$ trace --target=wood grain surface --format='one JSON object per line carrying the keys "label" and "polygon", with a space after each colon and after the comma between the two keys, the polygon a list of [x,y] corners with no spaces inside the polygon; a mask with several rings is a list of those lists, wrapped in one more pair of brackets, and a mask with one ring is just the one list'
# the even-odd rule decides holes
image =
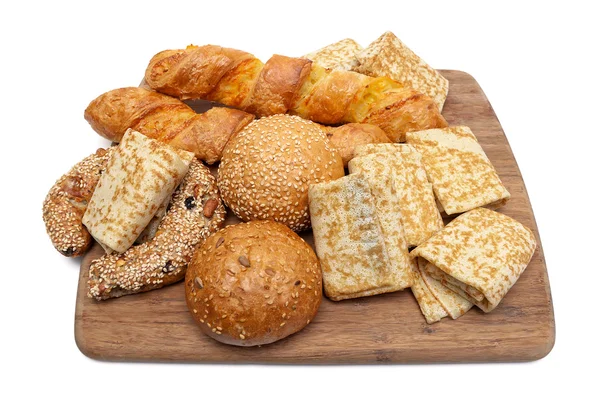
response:
{"label": "wood grain surface", "polygon": [[[531,262],[519,280],[493,312],[486,314],[475,308],[457,320],[445,319],[431,326],[426,323],[410,290],[335,303],[324,298],[317,317],[305,329],[281,341],[261,347],[243,348],[221,344],[202,334],[192,319],[186,306],[182,282],[162,289],[101,302],[86,297],[86,283],[90,261],[102,253],[98,245],[82,261],[75,316],[75,336],[78,347],[87,356],[99,360],[206,362],[234,363],[328,364],[487,362],[528,361],[542,358],[551,351],[555,338],[555,325],[548,277],[542,248],[533,213],[519,169],[500,124],[485,95],[473,77],[461,71],[441,70],[450,82],[449,94],[442,113],[451,125],[464,124],[472,129],[512,196],[507,205],[498,210],[531,228],[535,233],[538,245]],[[309,231],[302,236],[312,244]],[[228,223],[236,223],[235,217],[230,217]]]}

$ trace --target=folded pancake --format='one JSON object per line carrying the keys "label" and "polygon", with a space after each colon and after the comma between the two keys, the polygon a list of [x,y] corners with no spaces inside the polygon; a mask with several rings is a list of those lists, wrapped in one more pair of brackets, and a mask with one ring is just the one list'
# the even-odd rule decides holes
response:
{"label": "folded pancake", "polygon": [[319,65],[326,68],[333,69],[350,70],[358,65],[358,62],[355,55],[363,49],[362,46],[352,39],[347,38],[331,44],[304,56]]}
{"label": "folded pancake", "polygon": [[402,217],[400,211],[402,207],[393,182],[393,177],[388,175],[381,175],[367,170],[363,175],[367,180],[374,202],[384,242],[389,258],[389,265],[391,277],[393,278],[392,283],[379,293],[401,290],[411,286],[414,280],[410,265],[411,260],[408,251],[408,246],[405,236],[403,226],[400,222]]}
{"label": "folded pancake", "polygon": [[416,264],[416,259],[413,259],[413,263],[411,263],[414,275],[414,282],[411,288],[411,290],[416,299],[423,314],[428,324],[432,324],[448,316],[448,314],[426,284]]}
{"label": "folded pancake", "polygon": [[348,164],[348,168],[351,174],[356,173],[361,173],[373,179],[383,176],[391,176],[399,201],[399,217],[397,221],[402,223],[408,247],[417,246],[443,227],[443,221],[436,205],[431,185],[427,180],[426,174],[421,163],[421,155],[416,152],[389,151],[391,152],[375,153],[353,158]]}
{"label": "folded pancake", "polygon": [[429,263],[425,260],[421,258],[417,258],[419,272],[421,277],[431,292],[446,312],[452,319],[456,319],[464,314],[473,307],[473,303],[472,303],[445,286],[439,281],[435,279],[426,272],[424,268]]}
{"label": "folded pancake", "polygon": [[470,129],[465,126],[454,126],[448,128],[427,130],[407,133],[406,141],[422,154],[422,161],[437,198],[448,215],[464,212],[479,207],[497,208],[506,203],[511,196],[502,183],[493,166]]}
{"label": "folded pancake", "polygon": [[[492,311],[515,283],[528,265],[535,250],[536,242],[533,233],[519,222],[507,216],[485,208],[478,208],[460,215],[424,243],[410,252],[411,257],[422,257],[430,263],[425,269],[431,276],[440,277],[439,282],[476,305],[485,312]],[[436,272],[433,266],[441,271]]]}
{"label": "folded pancake", "polygon": [[357,157],[366,155],[370,154],[394,152],[411,152],[416,151],[413,147],[407,144],[399,143],[374,143],[370,144],[366,144],[355,147],[354,152],[354,156]]}
{"label": "folded pancake", "polygon": [[190,162],[194,157],[193,153],[177,149],[149,138],[129,128],[115,151],[98,183],[82,220],[90,233],[103,247],[108,253],[115,252],[121,253],[126,251],[134,242],[172,194],[188,171]]}
{"label": "folded pancake", "polygon": [[469,285],[454,278],[427,261],[422,267],[423,271],[446,287],[450,289],[464,298],[472,302],[480,302],[484,300],[485,296],[480,291]]}
{"label": "folded pancake", "polygon": [[316,252],[321,264],[325,294],[331,299],[335,301],[378,294],[395,290],[406,283],[398,283],[398,273],[394,270],[386,244],[375,203],[367,178],[361,174],[353,174],[333,181],[311,185],[309,189],[309,205]]}
{"label": "folded pancake", "polygon": [[385,32],[366,48],[356,54],[357,63],[353,70],[370,76],[386,76],[400,83],[405,87],[411,88],[432,98],[441,112],[448,93],[449,83],[439,72],[430,66],[403,43],[391,32]]}

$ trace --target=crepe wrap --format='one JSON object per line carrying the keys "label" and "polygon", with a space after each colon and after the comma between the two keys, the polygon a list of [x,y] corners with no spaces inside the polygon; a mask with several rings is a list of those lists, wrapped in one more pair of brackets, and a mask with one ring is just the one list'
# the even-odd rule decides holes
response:
{"label": "crepe wrap", "polygon": [[399,198],[397,195],[392,176],[379,174],[376,169],[370,170],[366,169],[362,174],[367,180],[373,198],[377,216],[381,229],[385,245],[389,258],[389,265],[393,278],[393,282],[386,291],[392,291],[401,290],[411,286],[413,282],[413,276],[410,266],[410,259],[408,251],[408,247],[403,227],[401,223],[401,206]]}
{"label": "crepe wrap", "polygon": [[439,321],[449,315],[452,319],[456,319],[463,315],[472,308],[473,304],[461,296],[457,294],[443,285],[438,281],[426,273],[424,266],[429,263],[425,260],[417,257],[413,261],[412,267],[415,278],[415,283],[411,288],[414,295],[425,318],[427,323],[431,324]]}
{"label": "crepe wrap", "polygon": [[[412,284],[412,276],[406,272],[402,263],[410,261],[402,254],[403,244],[400,228],[393,230],[387,223],[381,224],[379,217],[380,213],[377,209],[377,203],[372,194],[368,179],[361,174],[352,174],[334,181],[312,185],[309,189],[309,205],[316,252],[321,263],[325,293],[331,299],[335,301],[372,295],[399,290]],[[390,255],[399,258],[392,262]],[[393,245],[397,248],[388,249],[388,245]]]}
{"label": "crepe wrap", "polygon": [[351,159],[348,164],[348,168],[351,174],[359,172],[371,177],[376,177],[380,176],[391,177],[399,200],[398,207],[398,223],[402,223],[407,243],[409,247],[417,246],[443,227],[443,221],[437,208],[431,184],[427,180],[426,172],[421,164],[421,157],[419,153],[412,151],[395,151],[398,147],[386,146],[393,151],[371,153]]}
{"label": "crepe wrap", "polygon": [[97,185],[83,218],[83,223],[94,238],[108,253],[115,252],[121,253],[126,251],[135,241],[159,210],[168,200],[187,172],[194,154],[168,146],[130,129],[128,129],[109,162]]}
{"label": "crepe wrap", "polygon": [[439,282],[476,305],[485,312],[490,312],[496,307],[519,278],[529,263],[535,250],[536,242],[533,233],[519,222],[507,216],[485,208],[477,208],[459,216],[422,244],[410,252],[411,257],[422,257],[430,263],[423,268],[430,276],[438,278]]}
{"label": "crepe wrap", "polygon": [[442,129],[434,129],[407,133],[407,142],[422,154],[422,162],[437,198],[441,204],[447,215],[461,213],[479,207],[497,208],[505,204],[510,199],[510,194],[502,183],[493,166],[470,129],[465,126],[455,126]]}

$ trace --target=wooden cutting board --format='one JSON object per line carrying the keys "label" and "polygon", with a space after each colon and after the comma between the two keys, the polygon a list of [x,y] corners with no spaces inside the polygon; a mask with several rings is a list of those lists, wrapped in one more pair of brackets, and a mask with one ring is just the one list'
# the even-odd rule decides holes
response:
{"label": "wooden cutting board", "polygon": [[[443,70],[443,74],[450,82],[450,89],[443,113],[450,125],[465,124],[472,129],[512,196],[508,204],[499,210],[533,229],[539,244],[529,266],[498,307],[487,315],[475,308],[457,320],[445,319],[431,326],[426,323],[410,290],[341,302],[324,300],[314,321],[300,332],[273,344],[252,348],[242,348],[221,344],[203,335],[190,316],[184,297],[184,285],[180,283],[155,291],[99,302],[86,297],[86,283],[90,261],[102,253],[98,245],[83,259],[78,287],[75,323],[75,336],[78,347],[88,357],[104,360],[123,360],[249,363],[329,364],[346,363],[419,363],[528,361],[542,358],[551,351],[555,338],[555,325],[547,271],[535,220],[521,174],[499,122],[485,95],[473,77],[464,72]],[[312,244],[310,233],[302,235]],[[228,222],[235,222],[234,216]]]}

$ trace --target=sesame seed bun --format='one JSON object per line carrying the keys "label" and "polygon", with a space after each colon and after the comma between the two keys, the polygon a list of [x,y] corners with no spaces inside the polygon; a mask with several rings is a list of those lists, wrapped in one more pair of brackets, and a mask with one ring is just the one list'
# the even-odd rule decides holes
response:
{"label": "sesame seed bun", "polygon": [[191,314],[204,333],[218,341],[232,345],[253,346],[271,343],[288,336],[302,329],[312,321],[316,314],[322,299],[322,278],[320,265],[313,249],[296,234],[284,225],[271,221],[253,221],[228,226],[209,237],[198,249],[187,270],[185,283],[186,301]]}
{"label": "sesame seed bun", "polygon": [[218,184],[221,195],[226,205],[243,221],[271,219],[283,223],[295,231],[299,231],[310,228],[310,221],[308,203],[308,188],[310,184],[332,181],[345,175],[341,157],[329,141],[319,125],[296,116],[284,115],[275,115],[257,120],[247,126],[230,140],[224,150],[218,173]]}

